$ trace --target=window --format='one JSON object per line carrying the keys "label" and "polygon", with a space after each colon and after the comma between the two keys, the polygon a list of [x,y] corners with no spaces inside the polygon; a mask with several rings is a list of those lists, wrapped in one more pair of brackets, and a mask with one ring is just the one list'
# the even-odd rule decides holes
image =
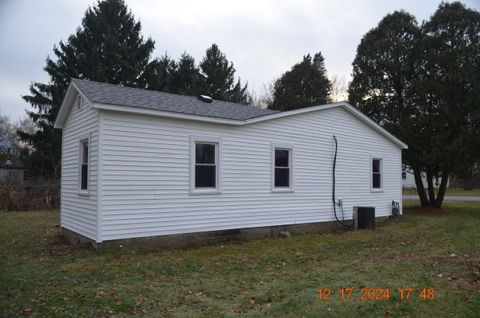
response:
{"label": "window", "polygon": [[220,157],[221,140],[218,138],[207,138],[191,137],[191,182],[190,189],[192,194],[213,193],[219,193],[221,188],[220,163]]}
{"label": "window", "polygon": [[377,189],[377,190],[382,188],[382,159],[374,158],[372,160],[372,189]]}
{"label": "window", "polygon": [[216,144],[203,143],[197,142],[195,145],[195,188],[216,188],[216,183],[217,175]]}
{"label": "window", "polygon": [[273,187],[272,191],[288,191],[292,190],[292,184],[293,186],[292,177],[292,148],[282,147],[273,147],[273,182]]}
{"label": "window", "polygon": [[83,190],[88,190],[88,172],[89,150],[89,143],[87,138],[86,140],[84,140],[80,141],[80,189]]}

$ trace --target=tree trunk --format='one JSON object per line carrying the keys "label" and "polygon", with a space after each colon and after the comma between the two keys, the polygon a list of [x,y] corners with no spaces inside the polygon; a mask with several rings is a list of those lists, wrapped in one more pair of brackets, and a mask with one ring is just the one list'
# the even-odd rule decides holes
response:
{"label": "tree trunk", "polygon": [[417,168],[413,168],[413,170],[415,181],[417,192],[419,196],[420,202],[422,207],[425,207],[429,205],[429,203],[425,190],[421,176],[421,171],[417,171],[419,170]]}
{"label": "tree trunk", "polygon": [[437,197],[434,203],[434,207],[440,209],[442,205],[444,198],[446,190],[447,182],[448,184],[449,173],[446,171],[442,171],[442,179],[437,195]]}
{"label": "tree trunk", "polygon": [[433,180],[433,175],[431,172],[431,170],[427,169],[426,174],[427,184],[428,186],[429,202],[432,206],[435,201],[435,194]]}

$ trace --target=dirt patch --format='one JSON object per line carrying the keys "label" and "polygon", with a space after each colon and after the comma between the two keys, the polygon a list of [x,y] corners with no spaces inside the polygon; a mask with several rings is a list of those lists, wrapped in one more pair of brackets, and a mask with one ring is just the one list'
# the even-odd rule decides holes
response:
{"label": "dirt patch", "polygon": [[404,214],[407,215],[415,215],[434,216],[445,216],[448,214],[443,210],[430,207],[421,208],[417,207],[415,208],[405,208],[404,210]]}
{"label": "dirt patch", "polygon": [[480,291],[480,262],[473,262],[468,265],[467,269],[458,275],[453,275],[447,278],[457,290],[468,291]]}
{"label": "dirt patch", "polygon": [[62,256],[66,255],[70,253],[74,250],[83,249],[88,249],[92,250],[93,248],[90,243],[86,243],[80,244],[73,246],[61,232],[59,232],[47,239],[46,250],[46,254],[53,256]]}

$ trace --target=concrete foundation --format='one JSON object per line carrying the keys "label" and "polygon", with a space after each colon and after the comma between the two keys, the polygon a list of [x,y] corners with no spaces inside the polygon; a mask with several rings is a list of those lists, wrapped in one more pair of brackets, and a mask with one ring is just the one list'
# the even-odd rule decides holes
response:
{"label": "concrete foundation", "polygon": [[[164,235],[145,237],[105,241],[101,243],[97,243],[93,240],[67,229],[62,228],[64,234],[70,243],[74,244],[89,243],[95,248],[99,250],[121,249],[125,248],[130,249],[180,248],[187,247],[200,246],[225,242],[231,242],[270,237],[274,238],[284,236],[308,233],[315,233],[323,231],[339,229],[346,229],[341,224],[334,222],[323,222],[289,225],[285,225],[261,227],[236,229],[202,232],[168,235]],[[386,220],[388,217],[376,217],[376,223]],[[350,220],[345,222],[346,224],[353,225],[352,221]]]}

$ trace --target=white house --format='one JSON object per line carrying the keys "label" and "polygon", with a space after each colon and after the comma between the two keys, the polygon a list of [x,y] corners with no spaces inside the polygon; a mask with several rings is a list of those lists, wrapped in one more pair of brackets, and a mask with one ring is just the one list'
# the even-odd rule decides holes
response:
{"label": "white house", "polygon": [[[315,231],[335,222],[351,223],[355,207],[374,207],[376,218],[392,216],[392,201],[402,202],[401,153],[406,145],[352,106],[344,102],[305,108],[286,112],[279,112],[214,100],[205,96],[191,97],[75,79],[71,82],[56,120],[55,127],[62,128],[61,226],[70,238],[90,240],[94,245],[125,244],[132,242],[156,243],[160,245],[179,244],[229,237],[255,237],[274,234],[281,230],[296,232]],[[335,175],[335,216],[332,196],[334,171]],[[334,169],[335,138],[339,142]]]}

